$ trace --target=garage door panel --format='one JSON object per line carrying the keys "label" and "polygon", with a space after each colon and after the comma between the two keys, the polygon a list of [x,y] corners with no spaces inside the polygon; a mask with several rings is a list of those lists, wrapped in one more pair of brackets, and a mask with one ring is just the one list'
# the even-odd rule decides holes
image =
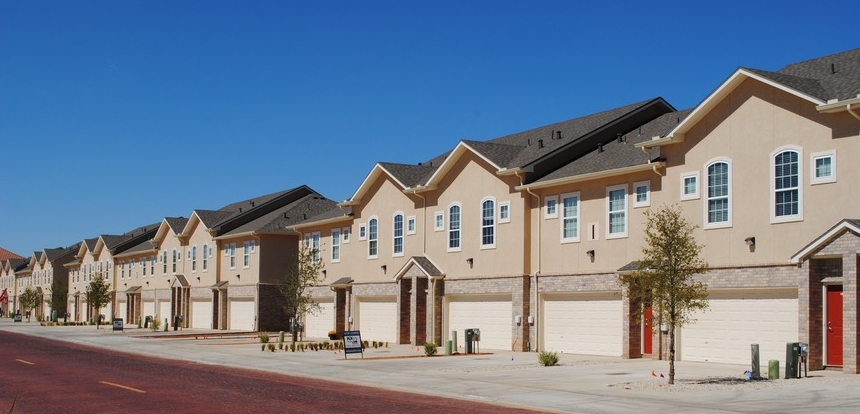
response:
{"label": "garage door panel", "polygon": [[334,329],[334,302],[318,302],[320,307],[316,315],[308,313],[304,316],[305,332],[305,336],[311,338],[326,338],[329,330]]}
{"label": "garage door panel", "polygon": [[255,301],[230,300],[230,330],[247,331],[255,331]]}
{"label": "garage door panel", "polygon": [[547,350],[569,353],[593,355],[621,356],[623,346],[623,323],[624,319],[622,303],[619,297],[603,295],[571,295],[567,296],[553,296],[545,298],[543,303],[544,339],[543,348]]}
{"label": "garage door panel", "polygon": [[473,297],[455,297],[449,298],[448,307],[448,331],[457,331],[459,345],[465,340],[465,329],[476,328],[480,329],[481,337],[479,349],[511,350],[513,340],[512,331],[513,318],[512,303],[509,296]]}
{"label": "garage door panel", "polygon": [[695,322],[683,328],[680,333],[680,356],[682,360],[739,364],[748,364],[750,360],[750,344],[759,343],[761,361],[784,359],[785,343],[799,340],[798,321],[799,316],[797,290],[769,292],[718,292],[710,295],[708,310],[698,312],[693,316]]}
{"label": "garage door panel", "polygon": [[363,340],[389,342],[396,343],[397,310],[395,298],[377,299],[359,298],[358,307],[358,315],[357,325]]}
{"label": "garage door panel", "polygon": [[191,301],[191,314],[192,312],[191,328],[204,329],[212,329],[213,313],[213,303],[210,301]]}

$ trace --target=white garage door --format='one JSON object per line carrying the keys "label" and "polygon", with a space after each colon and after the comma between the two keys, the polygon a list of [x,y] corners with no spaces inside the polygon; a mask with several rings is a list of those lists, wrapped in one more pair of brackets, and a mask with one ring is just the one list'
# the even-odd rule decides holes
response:
{"label": "white garage door", "polygon": [[680,360],[738,364],[749,364],[751,359],[750,345],[758,342],[760,349],[760,360],[765,366],[770,359],[784,360],[786,342],[798,341],[798,319],[799,315],[797,290],[765,291],[734,291],[710,292],[709,309],[695,315],[696,322],[682,329],[679,336]]}
{"label": "white garage door", "polygon": [[304,315],[305,333],[305,337],[312,338],[326,338],[329,330],[333,330],[335,326],[334,317],[334,302],[318,302],[320,307],[316,315],[308,314]]}
{"label": "white garage door", "polygon": [[542,318],[543,322],[543,349],[558,352],[593,355],[621,356],[623,347],[623,325],[624,317],[621,298],[610,294],[581,294],[575,295],[546,296],[543,300]]}
{"label": "white garage door", "polygon": [[206,300],[208,301],[191,301],[191,312],[192,316],[191,323],[191,328],[202,329],[212,329],[213,315],[213,302]]}
{"label": "white garage door", "polygon": [[360,330],[362,340],[397,343],[396,333],[397,313],[395,298],[358,298],[358,311],[356,325],[357,329]]}
{"label": "white garage door", "polygon": [[[159,301],[159,314],[158,316],[161,323],[161,328],[164,329],[165,325],[169,328],[172,327],[173,321],[173,317],[171,314],[171,301]],[[167,326],[165,323],[165,318],[167,321]]]}
{"label": "white garage door", "polygon": [[117,310],[116,317],[118,318],[122,318],[124,324],[128,324],[130,323],[127,318],[127,303],[123,301],[124,302],[117,302]]}
{"label": "white garage door", "polygon": [[[449,297],[448,306],[448,322],[446,332],[449,336],[451,331],[457,331],[458,347],[465,345],[465,329],[476,328],[480,330],[481,337],[478,346],[480,350],[511,350],[513,345],[513,317],[512,304],[510,296],[464,296],[462,297]],[[465,346],[458,351],[464,352]]]}
{"label": "white garage door", "polygon": [[143,316],[150,316],[155,317],[155,307],[154,302],[150,301],[148,301],[143,302]]}
{"label": "white garage door", "polygon": [[230,302],[230,330],[245,331],[255,331],[255,302],[251,300],[250,301],[232,300]]}

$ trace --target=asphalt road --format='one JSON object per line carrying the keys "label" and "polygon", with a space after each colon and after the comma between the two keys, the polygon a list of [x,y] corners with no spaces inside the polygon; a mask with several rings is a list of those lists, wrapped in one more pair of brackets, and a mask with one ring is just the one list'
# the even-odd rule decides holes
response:
{"label": "asphalt road", "polygon": [[538,412],[502,406],[419,394],[408,393],[272,373],[135,355],[7,332],[0,334],[0,413],[96,413],[177,412],[236,413],[240,412],[365,413],[492,413],[497,414]]}

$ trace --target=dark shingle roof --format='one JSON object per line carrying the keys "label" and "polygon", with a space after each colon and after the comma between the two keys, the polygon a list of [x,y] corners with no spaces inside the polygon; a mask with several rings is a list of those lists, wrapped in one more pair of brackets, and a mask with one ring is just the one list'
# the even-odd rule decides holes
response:
{"label": "dark shingle roof", "polygon": [[789,87],[816,97],[824,101],[835,99],[843,100],[857,97],[860,92],[860,48],[825,56],[788,65],[776,72],[771,72],[751,69],[747,69]]}
{"label": "dark shingle roof", "polygon": [[380,162],[379,165],[387,171],[399,181],[407,187],[411,187],[425,183],[437,168],[429,166]]}
{"label": "dark shingle roof", "polygon": [[292,232],[289,227],[300,223],[304,221],[317,220],[320,215],[329,211],[338,211],[342,216],[342,211],[337,207],[337,203],[331,200],[325,198],[315,193],[305,195],[305,196],[289,204],[241,225],[229,231],[224,233],[224,235],[240,234],[250,232],[278,233],[291,234]]}

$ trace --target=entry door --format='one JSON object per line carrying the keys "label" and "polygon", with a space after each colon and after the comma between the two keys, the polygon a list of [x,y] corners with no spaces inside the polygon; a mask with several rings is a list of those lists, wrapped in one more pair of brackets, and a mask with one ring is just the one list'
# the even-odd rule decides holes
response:
{"label": "entry door", "polygon": [[828,286],[826,296],[827,301],[826,320],[827,361],[824,365],[835,366],[843,366],[843,287],[841,286]]}
{"label": "entry door", "polygon": [[642,322],[643,329],[642,340],[643,342],[642,353],[648,355],[652,354],[653,336],[653,331],[652,320],[653,314],[651,305],[646,305],[643,314],[643,324]]}

